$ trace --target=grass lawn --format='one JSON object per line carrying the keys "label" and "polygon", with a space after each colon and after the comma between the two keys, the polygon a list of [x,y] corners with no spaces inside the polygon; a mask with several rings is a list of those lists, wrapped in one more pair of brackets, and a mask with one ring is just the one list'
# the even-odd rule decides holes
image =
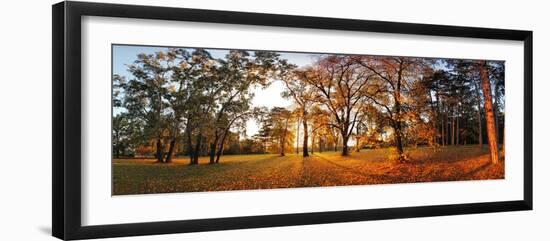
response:
{"label": "grass lawn", "polygon": [[282,157],[278,155],[234,155],[222,156],[219,164],[208,165],[208,157],[204,157],[199,160],[200,165],[188,166],[188,158],[176,158],[172,164],[156,164],[154,159],[113,159],[113,195],[156,193],[214,191],[305,187],[355,185],[399,183],[445,181],[500,179],[504,178],[504,161],[494,165],[490,163],[487,149],[473,145],[435,148],[424,147],[405,149],[411,160],[406,163],[398,163],[390,160],[394,152],[390,149],[363,150],[359,152],[353,152],[345,158],[336,152],[313,153],[309,158],[304,158],[300,155],[290,154]]}

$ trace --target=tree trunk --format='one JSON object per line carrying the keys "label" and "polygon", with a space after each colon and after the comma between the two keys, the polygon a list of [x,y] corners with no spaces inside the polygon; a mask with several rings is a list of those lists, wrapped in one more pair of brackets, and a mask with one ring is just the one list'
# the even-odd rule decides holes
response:
{"label": "tree trunk", "polygon": [[478,144],[480,148],[482,147],[483,143],[482,123],[482,97],[480,93],[480,88],[478,83],[477,83],[473,86],[475,86],[476,96],[477,94],[478,113],[477,118],[478,116]]}
{"label": "tree trunk", "polygon": [[223,153],[225,140],[229,131],[229,128],[227,128],[224,132],[224,133],[221,140],[216,154],[216,158],[215,163],[219,163],[220,158]]}
{"label": "tree trunk", "polygon": [[[460,116],[457,112],[456,121],[456,144],[459,145],[460,145]],[[459,112],[460,114],[460,109]]]}
{"label": "tree trunk", "polygon": [[119,131],[114,130],[115,133],[114,134],[115,143],[118,143],[113,145],[114,157],[118,159],[120,156],[120,136]]}
{"label": "tree trunk", "polygon": [[439,95],[440,95],[439,91],[437,91],[435,96],[436,98],[436,109],[437,123],[434,124],[434,127],[436,131],[436,134],[438,137],[437,143],[440,143],[442,147],[443,145],[443,137],[442,128],[443,127],[439,128],[439,124],[440,126],[442,122],[442,117],[440,103],[440,99]]}
{"label": "tree trunk", "polygon": [[157,135],[156,152],[156,156],[157,162],[162,163],[163,161],[163,147],[161,141],[161,133],[160,126],[162,105],[162,96],[160,90],[157,95],[158,97],[158,101],[159,105],[157,111],[157,119],[158,117],[157,124],[157,129],[156,127]]}
{"label": "tree trunk", "polygon": [[302,121],[303,126],[303,130],[304,134],[303,137],[303,157],[307,157],[309,156],[308,145],[308,128],[307,119],[305,118],[303,118],[303,123]]}
{"label": "tree trunk", "polygon": [[401,162],[405,162],[404,155],[402,140],[401,125],[398,123],[396,123],[394,133],[395,133],[396,149],[398,157],[398,161]]}
{"label": "tree trunk", "polygon": [[394,91],[395,107],[395,112],[394,129],[397,153],[398,155],[398,161],[400,162],[404,162],[405,160],[403,149],[402,136],[401,114],[401,103],[400,82],[401,80],[400,73],[398,79],[397,88],[395,92]]}
{"label": "tree trunk", "polygon": [[445,136],[444,142],[444,146],[448,146],[449,144],[449,128],[448,115],[446,112],[444,115],[444,138]]}
{"label": "tree trunk", "polygon": [[280,140],[280,156],[285,156],[284,145],[285,138],[283,137],[281,137]]}
{"label": "tree trunk", "polygon": [[300,119],[297,119],[297,125],[296,140],[296,155],[300,154],[299,153],[299,140],[300,124]]}
{"label": "tree trunk", "polygon": [[194,149],[192,143],[192,138],[191,131],[188,127],[186,131],[187,139],[187,146],[189,158],[189,165],[193,165],[194,164],[193,159],[194,161]]}
{"label": "tree trunk", "polygon": [[481,103],[479,103],[478,108],[479,108],[478,113],[478,143],[479,147],[482,147],[483,143],[482,132],[482,116],[481,107]]}
{"label": "tree trunk", "polygon": [[444,115],[442,113],[441,118],[441,142],[442,146],[445,146],[446,144],[446,123]]}
{"label": "tree trunk", "polygon": [[213,142],[210,143],[209,148],[209,164],[214,164],[215,162],[216,150],[218,146],[219,138],[219,132],[216,127],[216,130],[214,134],[214,138]]}
{"label": "tree trunk", "polygon": [[120,158],[120,149],[119,145],[115,145],[115,157],[116,159]]}
{"label": "tree trunk", "polygon": [[434,131],[434,134],[432,138],[432,143],[429,145],[432,146],[436,145],[437,141],[438,132],[437,123],[438,121],[435,120],[438,116],[437,117],[436,103],[434,103],[433,98],[431,94],[431,89],[430,91],[429,89],[428,94],[430,101],[430,105],[432,113],[432,118],[429,118],[431,119],[433,118],[434,120],[430,122],[432,122],[432,127]]}
{"label": "tree trunk", "polygon": [[491,99],[491,90],[485,61],[479,61],[480,75],[484,100],[485,117],[486,121],[487,136],[490,154],[491,162],[494,164],[498,163],[498,152],[494,119],[494,115],[492,107],[493,107]]}
{"label": "tree trunk", "polygon": [[455,116],[451,117],[451,145],[455,145],[455,117],[453,117]]}
{"label": "tree trunk", "polygon": [[342,134],[342,151],[341,155],[344,156],[348,156],[349,154],[349,149],[348,144],[349,136],[343,133]]}
{"label": "tree trunk", "polygon": [[223,139],[222,137],[222,142],[221,142],[216,154],[216,158],[215,163],[219,163],[221,155],[223,154],[224,145],[224,141],[225,137]]}
{"label": "tree trunk", "polygon": [[173,156],[176,144],[176,140],[175,138],[171,140],[169,144],[169,149],[164,162],[167,163],[171,163],[172,161]]}
{"label": "tree trunk", "polygon": [[193,165],[197,165],[199,162],[199,157],[202,144],[202,136],[200,133],[199,136],[197,138],[197,142],[195,147],[194,152],[192,163]]}
{"label": "tree trunk", "polygon": [[499,114],[497,104],[495,104],[495,108],[493,108],[494,112],[495,120],[495,132],[497,143],[497,148],[498,148],[500,143],[501,143],[500,133],[500,129],[499,116],[498,116]]}
{"label": "tree trunk", "polygon": [[213,142],[210,143],[209,160],[209,164],[215,164],[216,148],[217,144],[216,146],[217,141]]}
{"label": "tree trunk", "polygon": [[360,135],[361,137],[361,131],[359,123],[356,127],[356,152],[360,152],[361,148],[362,148],[361,144],[361,140]]}
{"label": "tree trunk", "polygon": [[286,117],[285,124],[285,125],[282,137],[281,144],[281,150],[280,154],[281,156],[285,156],[285,145],[287,136],[288,126],[289,119],[287,118]]}
{"label": "tree trunk", "polygon": [[220,147],[218,149],[216,154],[216,158],[215,163],[219,163],[221,155],[223,154],[224,143],[222,143],[224,142],[220,143]]}
{"label": "tree trunk", "polygon": [[498,101],[499,97],[498,86],[498,84],[495,80],[495,84],[493,92],[494,98],[492,104],[493,102],[493,108],[495,123],[495,132],[497,144],[497,153],[498,151],[498,146],[500,142],[500,137],[499,118],[499,105]]}
{"label": "tree trunk", "polygon": [[160,135],[158,138],[157,136],[156,149],[156,156],[157,162],[162,163],[163,161],[163,156],[162,145]]}

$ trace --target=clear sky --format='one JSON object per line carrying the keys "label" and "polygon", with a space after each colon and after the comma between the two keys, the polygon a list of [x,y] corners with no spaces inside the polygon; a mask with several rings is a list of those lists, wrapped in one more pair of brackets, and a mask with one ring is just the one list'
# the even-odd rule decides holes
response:
{"label": "clear sky", "polygon": [[[132,78],[131,74],[127,71],[129,65],[133,63],[136,59],[136,56],[141,53],[152,54],[156,52],[169,50],[167,47],[154,47],[144,46],[122,45],[113,45],[112,53],[113,63],[113,74],[117,74],[126,77],[127,80]],[[292,101],[281,97],[281,93],[285,88],[283,83],[279,81],[274,81],[268,88],[264,89],[258,88],[254,89],[255,97],[252,101],[252,106],[257,107],[264,106],[269,108],[276,107],[288,107],[292,105]],[[300,67],[308,65],[314,62],[318,54],[281,52],[277,52],[281,55],[281,57],[286,59],[291,63],[295,64]],[[255,121],[249,120],[247,123],[247,135],[252,136],[258,132],[259,127]],[[227,54],[229,50],[217,49],[206,49],[215,58],[222,58]],[[116,109],[113,113],[117,113]]]}

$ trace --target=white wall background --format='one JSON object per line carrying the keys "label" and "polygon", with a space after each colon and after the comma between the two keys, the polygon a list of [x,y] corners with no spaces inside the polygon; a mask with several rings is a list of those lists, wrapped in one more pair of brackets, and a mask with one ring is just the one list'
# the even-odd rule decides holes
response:
{"label": "white wall background", "polygon": [[[548,221],[550,217],[550,177],[547,173],[550,168],[550,163],[545,155],[546,135],[550,134],[550,127],[545,123],[549,116],[547,109],[549,82],[545,74],[549,62],[544,54],[550,54],[550,26],[544,1],[491,1],[465,0],[452,2],[391,0],[369,2],[348,0],[330,1],[311,0],[307,1],[285,0],[270,1],[222,0],[156,0],[112,0],[107,2],[258,12],[410,22],[534,30],[534,36],[534,193],[534,211],[393,220],[229,231],[155,236],[154,240],[314,240],[400,240],[549,240]],[[0,7],[0,138],[0,240],[55,240],[50,235],[51,225],[51,6],[55,1],[30,0],[26,1],[9,1]],[[154,237],[142,237],[120,238],[114,240],[150,240]]]}

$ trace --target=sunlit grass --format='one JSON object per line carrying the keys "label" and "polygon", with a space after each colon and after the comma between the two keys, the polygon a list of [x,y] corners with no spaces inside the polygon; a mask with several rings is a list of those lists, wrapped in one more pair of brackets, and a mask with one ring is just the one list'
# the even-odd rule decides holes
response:
{"label": "sunlit grass", "polygon": [[293,153],[283,157],[276,155],[230,155],[222,157],[219,164],[208,165],[208,157],[202,157],[199,161],[200,165],[188,166],[188,158],[176,158],[172,164],[156,164],[154,159],[117,159],[113,161],[113,195],[128,194],[238,190],[304,187],[355,185],[397,183],[465,180],[504,179],[504,162],[497,164],[490,164],[486,148],[475,146],[456,146],[454,147],[430,148],[426,147],[405,149],[411,160],[407,163],[398,163],[388,158],[394,151],[390,149],[362,150],[358,152],[351,152],[349,156],[343,157],[337,152],[315,153],[307,159]]}

